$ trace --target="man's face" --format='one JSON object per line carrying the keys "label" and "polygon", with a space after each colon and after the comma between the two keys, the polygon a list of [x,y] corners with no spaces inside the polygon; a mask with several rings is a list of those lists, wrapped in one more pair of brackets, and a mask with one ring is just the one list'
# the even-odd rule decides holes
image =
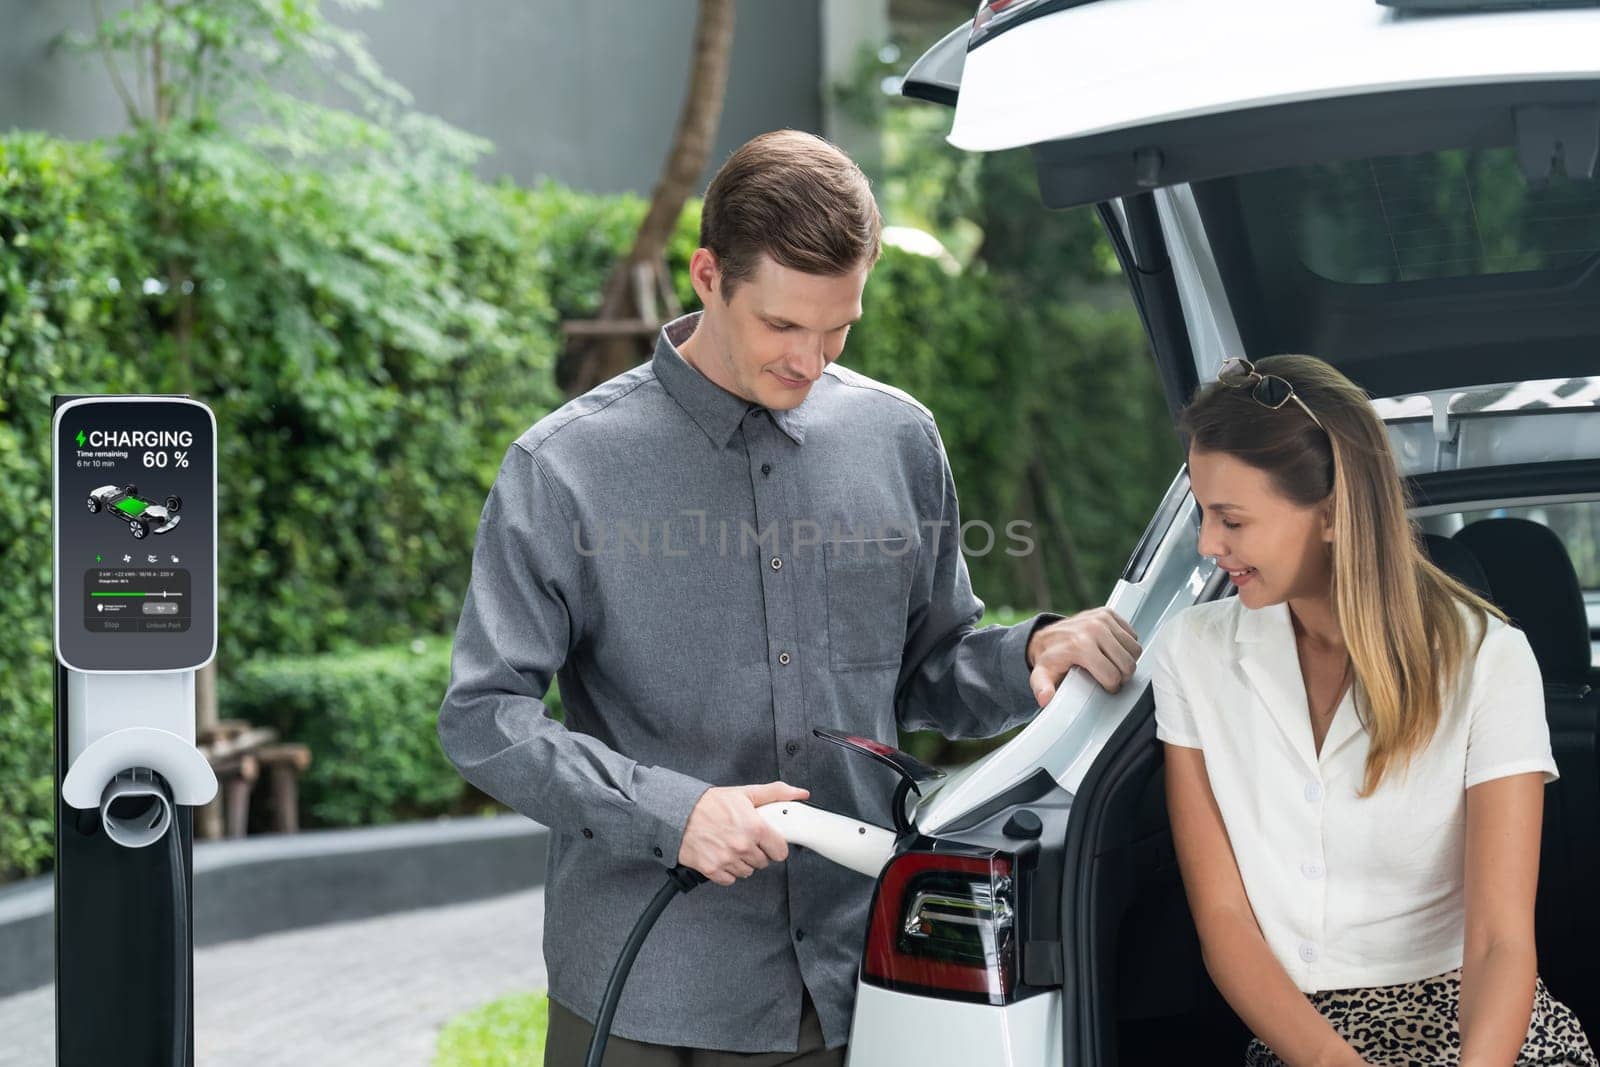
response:
{"label": "man's face", "polygon": [[785,267],[762,254],[753,273],[736,287],[731,300],[723,301],[721,273],[710,250],[698,249],[691,262],[691,278],[706,310],[695,333],[679,348],[687,360],[720,387],[758,405],[777,410],[798,407],[827,366],[841,355],[850,326],[862,316],[861,298],[871,267],[840,276],[812,275]]}

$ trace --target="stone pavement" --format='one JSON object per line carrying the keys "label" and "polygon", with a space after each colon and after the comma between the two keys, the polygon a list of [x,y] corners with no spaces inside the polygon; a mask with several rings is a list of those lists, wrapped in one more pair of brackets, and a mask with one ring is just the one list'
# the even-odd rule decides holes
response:
{"label": "stone pavement", "polygon": [[[543,889],[477,902],[294,931],[203,948],[195,953],[196,1067],[430,1067],[439,1028],[451,1018],[509,993],[546,987],[542,950]],[[0,1067],[46,1067],[54,1062],[54,1008],[53,985],[0,1000]]]}

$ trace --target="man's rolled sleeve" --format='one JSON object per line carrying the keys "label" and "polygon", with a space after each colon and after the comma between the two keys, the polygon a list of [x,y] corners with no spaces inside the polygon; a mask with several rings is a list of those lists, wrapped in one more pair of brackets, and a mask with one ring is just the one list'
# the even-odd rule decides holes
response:
{"label": "man's rolled sleeve", "polygon": [[508,451],[479,518],[470,580],[452,650],[450,682],[439,712],[438,735],[444,752],[468,782],[518,812],[556,830],[580,834],[614,853],[674,865],[689,813],[709,784],[667,768],[641,765],[590,736],[550,718],[542,698],[582,633],[583,576],[565,503],[537,457],[514,443]]}
{"label": "man's rolled sleeve", "polygon": [[974,595],[961,547],[961,522],[953,477],[937,428],[930,422],[923,424],[932,441],[936,473],[932,476],[936,518],[925,531],[912,593],[906,643],[896,690],[896,716],[902,729],[936,729],[949,739],[991,737],[1031,719],[1040,709],[1030,687],[1026,648],[1033,631],[1063,616],[1046,612],[1010,626],[974,627],[984,610],[984,603]]}

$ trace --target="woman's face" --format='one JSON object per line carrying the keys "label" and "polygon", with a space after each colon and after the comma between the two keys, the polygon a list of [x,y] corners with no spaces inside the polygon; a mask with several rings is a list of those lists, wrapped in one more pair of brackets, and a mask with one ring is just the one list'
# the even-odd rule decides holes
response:
{"label": "woman's face", "polygon": [[1191,449],[1188,456],[1192,492],[1203,510],[1198,550],[1230,572],[1244,606],[1256,609],[1293,599],[1327,596],[1331,580],[1331,513],[1326,502],[1303,507],[1278,493],[1267,473],[1229,454]]}

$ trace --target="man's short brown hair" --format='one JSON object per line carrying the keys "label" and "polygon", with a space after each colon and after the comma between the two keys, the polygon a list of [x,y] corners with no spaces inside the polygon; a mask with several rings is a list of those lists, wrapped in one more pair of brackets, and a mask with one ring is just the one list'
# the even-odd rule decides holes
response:
{"label": "man's short brown hair", "polygon": [[752,275],[763,251],[780,265],[809,274],[839,276],[875,264],[881,254],[882,221],[865,174],[843,151],[824,139],[803,131],[784,129],[759,135],[738,148],[716,173],[705,194],[699,242],[715,254],[722,276],[722,298],[730,301],[738,285]]}

